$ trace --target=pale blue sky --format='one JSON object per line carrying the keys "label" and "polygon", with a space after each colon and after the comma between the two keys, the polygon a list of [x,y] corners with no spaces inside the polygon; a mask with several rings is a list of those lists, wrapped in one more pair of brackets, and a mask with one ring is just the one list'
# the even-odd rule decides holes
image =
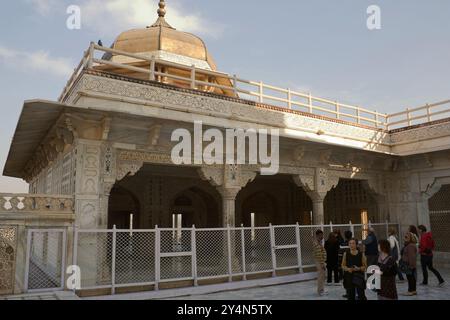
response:
{"label": "pale blue sky", "polygon": [[[291,88],[340,101],[388,113],[436,101],[450,98],[449,82],[450,72],[450,1],[446,0],[371,0],[290,0],[278,1],[256,0],[167,0],[167,20],[179,29],[196,33],[205,40],[221,71],[236,74],[246,79],[259,80],[279,86]],[[100,39],[108,46],[120,32],[133,27],[144,27],[154,22],[157,0],[17,0],[2,2],[0,14],[0,94],[3,125],[0,129],[0,167],[1,173],[24,99],[37,98],[56,99],[66,82],[71,69],[78,63],[89,42]],[[71,3],[82,7],[82,30],[71,31],[66,28],[66,9]],[[373,4],[380,6],[382,15],[382,30],[370,31],[366,28],[367,7]],[[27,192],[26,185],[17,180],[0,177],[0,192]]]}

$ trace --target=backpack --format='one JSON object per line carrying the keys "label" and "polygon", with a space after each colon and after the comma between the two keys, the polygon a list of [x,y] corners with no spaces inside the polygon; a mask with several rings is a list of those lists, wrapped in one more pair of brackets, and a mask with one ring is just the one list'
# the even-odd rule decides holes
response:
{"label": "backpack", "polygon": [[391,249],[391,256],[394,260],[395,262],[398,261],[399,255],[397,243],[396,241],[394,248]]}

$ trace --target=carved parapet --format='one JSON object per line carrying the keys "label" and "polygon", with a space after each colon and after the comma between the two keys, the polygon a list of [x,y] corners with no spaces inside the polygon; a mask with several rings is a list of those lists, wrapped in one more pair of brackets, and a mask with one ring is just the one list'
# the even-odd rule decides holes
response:
{"label": "carved parapet", "polygon": [[73,197],[69,196],[47,195],[17,194],[0,194],[0,212],[5,213],[18,213],[22,212],[41,213],[74,213],[74,202]]}

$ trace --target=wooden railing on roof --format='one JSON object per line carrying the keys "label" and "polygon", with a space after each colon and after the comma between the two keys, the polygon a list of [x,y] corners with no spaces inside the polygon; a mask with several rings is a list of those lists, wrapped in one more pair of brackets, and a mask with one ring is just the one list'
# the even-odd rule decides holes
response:
{"label": "wooden railing on roof", "polygon": [[407,108],[406,111],[401,112],[388,115],[388,125],[389,129],[396,129],[404,127],[426,123],[437,120],[444,119],[450,117],[450,100],[443,101],[411,109]]}
{"label": "wooden railing on roof", "polygon": [[[449,104],[449,100],[414,109],[408,109],[403,112],[388,115],[374,111],[314,96],[289,89],[281,88],[259,82],[242,79],[236,76],[225,73],[197,68],[194,65],[190,66],[135,54],[104,47],[91,43],[89,49],[84,53],[83,58],[65,87],[58,101],[64,102],[80,74],[84,69],[99,68],[107,66],[125,71],[137,73],[151,81],[158,81],[170,79],[174,81],[183,82],[189,88],[199,90],[206,87],[219,89],[230,93],[234,96],[243,99],[250,100],[260,103],[264,103],[335,119],[368,126],[379,129],[389,130],[404,126],[411,126],[419,121],[429,122],[450,113],[450,109],[447,105],[445,110],[435,110],[439,107]],[[115,57],[119,56],[133,59],[137,62],[148,64],[147,68],[126,63],[120,63],[96,57],[96,53],[110,54]],[[178,75],[162,72],[165,68],[175,68],[183,71],[190,76]],[[197,78],[198,73],[205,76],[214,81],[205,81]],[[226,80],[225,84],[217,79]]]}

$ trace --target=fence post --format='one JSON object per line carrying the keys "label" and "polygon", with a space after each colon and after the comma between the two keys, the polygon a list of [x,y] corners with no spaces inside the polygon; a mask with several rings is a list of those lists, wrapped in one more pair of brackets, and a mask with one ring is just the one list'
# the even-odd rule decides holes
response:
{"label": "fence post", "polygon": [[28,292],[28,288],[29,282],[28,284],[29,274],[30,265],[31,251],[31,245],[32,235],[32,231],[30,228],[27,232],[27,241],[26,254],[25,271],[24,288],[24,292],[26,293]]}
{"label": "fence post", "polygon": [[112,245],[112,263],[111,274],[112,293],[114,296],[115,292],[115,278],[116,260],[116,225],[113,226]]}
{"label": "fence post", "polygon": [[333,227],[332,221],[330,221],[330,231],[331,233],[334,232]]}
{"label": "fence post", "polygon": [[301,245],[300,230],[300,226],[298,222],[296,224],[296,233],[297,251],[298,262],[299,272],[302,273],[303,273],[302,259]]}
{"label": "fence post", "polygon": [[388,130],[389,130],[390,126],[389,124],[389,120],[390,118],[388,114],[385,114],[384,119],[385,117],[385,129]]}
{"label": "fence post", "polygon": [[197,262],[196,243],[196,229],[194,224],[192,227],[191,241],[192,261],[192,272],[194,280],[194,286],[198,286],[198,282],[197,277],[198,279],[197,270]]}
{"label": "fence post", "polygon": [[407,108],[406,110],[407,118],[408,126],[411,126],[411,117],[410,108]]}
{"label": "fence post", "polygon": [[160,231],[157,224],[155,227],[155,286],[154,284],[155,291],[159,290],[160,274],[160,253],[161,249],[160,242]]}
{"label": "fence post", "polygon": [[232,282],[232,272],[233,274],[232,265],[232,257],[231,238],[231,228],[229,224],[227,226],[227,241],[228,259],[228,264],[229,278],[229,282]]}
{"label": "fence post", "polygon": [[88,69],[92,68],[93,66],[93,62],[95,49],[95,45],[92,41],[90,44],[88,57],[87,64]]}
{"label": "fence post", "polygon": [[263,83],[261,80],[259,83],[259,102],[262,103],[264,102],[263,93]]}
{"label": "fence post", "polygon": [[313,114],[313,102],[312,95],[310,92],[308,98],[309,109],[309,113]]}
{"label": "fence post", "polygon": [[292,98],[291,89],[289,88],[287,89],[288,101],[288,109],[292,109]]}
{"label": "fence post", "polygon": [[335,109],[336,113],[336,116],[338,120],[341,118],[340,115],[340,106],[337,100],[335,103],[335,107],[336,111]]}
{"label": "fence post", "polygon": [[237,87],[238,79],[236,74],[234,74],[232,78],[233,90],[235,96],[239,95],[238,94],[238,89]]}
{"label": "fence post", "polygon": [[[73,245],[73,255],[72,264],[75,266],[77,266],[77,262],[78,246],[78,227],[76,224],[74,228]],[[74,292],[76,292],[76,289],[74,285],[73,293]]]}
{"label": "fence post", "polygon": [[431,114],[430,105],[428,104],[426,104],[427,112],[427,118],[428,122],[431,122]]}
{"label": "fence post", "polygon": [[62,234],[62,252],[61,271],[61,288],[63,291],[66,287],[65,286],[66,264],[67,246],[67,229],[63,229]]}
{"label": "fence post", "polygon": [[155,56],[152,55],[150,65],[150,81],[155,81],[156,77],[155,76],[155,69],[156,65]]}
{"label": "fence post", "polygon": [[191,89],[196,89],[196,69],[195,65],[192,65],[191,68],[191,86],[190,84]]}
{"label": "fence post", "polygon": [[85,69],[88,63],[88,56],[89,50],[85,50],[83,54],[82,65],[81,69],[83,69],[81,70]]}
{"label": "fence post", "polygon": [[270,234],[271,251],[272,261],[272,265],[273,271],[272,276],[275,277],[276,275],[276,248],[275,237],[275,233],[273,225],[270,222],[269,226]]}
{"label": "fence post", "polygon": [[79,230],[78,226],[75,225],[74,229],[73,244],[73,257],[72,261],[73,265],[77,266],[77,262],[78,246],[78,239],[79,235],[78,232]]}
{"label": "fence post", "polygon": [[354,224],[353,226],[352,221],[349,221],[350,229],[352,233],[352,237],[356,237],[355,235],[354,228]]}
{"label": "fence post", "polygon": [[243,277],[244,282],[246,279],[247,281],[246,270],[246,260],[245,243],[245,239],[244,226],[245,225],[241,224],[241,243],[242,259]]}

